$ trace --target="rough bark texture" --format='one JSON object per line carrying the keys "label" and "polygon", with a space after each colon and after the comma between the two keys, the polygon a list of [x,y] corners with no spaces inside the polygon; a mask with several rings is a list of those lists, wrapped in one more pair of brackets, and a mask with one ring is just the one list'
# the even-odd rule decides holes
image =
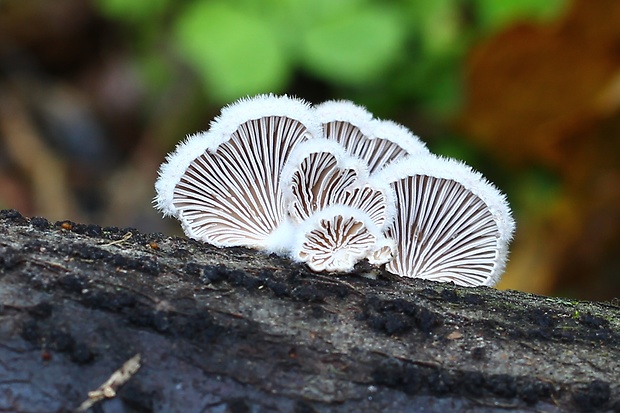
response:
{"label": "rough bark texture", "polygon": [[[13,210],[0,212],[0,412],[72,412],[119,367],[138,352],[142,355],[142,367],[116,394],[92,407],[91,412],[321,412],[576,411],[620,411],[620,308],[612,303],[577,302],[488,288],[461,288],[451,285],[392,277],[376,269],[360,267],[355,274],[340,275],[316,274],[285,259],[239,248],[219,249],[190,240],[123,229],[62,222],[52,224],[42,218],[26,219]],[[359,275],[369,272],[379,275],[375,281]]]}

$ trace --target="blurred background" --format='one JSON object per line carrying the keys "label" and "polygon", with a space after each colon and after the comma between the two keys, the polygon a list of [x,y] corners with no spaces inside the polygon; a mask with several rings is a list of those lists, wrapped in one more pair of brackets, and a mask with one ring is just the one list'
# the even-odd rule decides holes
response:
{"label": "blurred background", "polygon": [[0,208],[14,208],[28,216],[131,228],[180,236],[181,230],[175,219],[162,220],[151,206],[157,169],[165,156],[186,135],[206,128],[221,106],[243,96],[266,92],[293,94],[315,103],[336,98],[354,100],[380,117],[397,120],[419,135],[434,152],[462,159],[477,168],[507,194],[518,223],[508,269],[499,287],[579,299],[616,300],[620,297],[620,1],[614,0],[189,0],[0,0]]}

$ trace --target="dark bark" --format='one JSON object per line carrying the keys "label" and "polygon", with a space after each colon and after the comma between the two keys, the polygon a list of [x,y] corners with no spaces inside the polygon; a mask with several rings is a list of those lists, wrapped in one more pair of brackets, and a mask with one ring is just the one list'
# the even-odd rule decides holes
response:
{"label": "dark bark", "polygon": [[[67,412],[75,409],[126,361],[140,352],[143,366],[115,395],[90,409],[101,412],[335,412],[387,411],[393,412],[504,411],[620,411],[620,308],[612,303],[577,302],[488,288],[461,288],[451,285],[397,278],[363,265],[352,275],[315,274],[289,260],[240,248],[219,249],[187,239],[140,233],[132,229],[107,228],[63,222],[52,224],[41,218],[26,219],[14,211],[0,212],[0,412]],[[369,272],[379,276],[374,280],[360,276]]]}

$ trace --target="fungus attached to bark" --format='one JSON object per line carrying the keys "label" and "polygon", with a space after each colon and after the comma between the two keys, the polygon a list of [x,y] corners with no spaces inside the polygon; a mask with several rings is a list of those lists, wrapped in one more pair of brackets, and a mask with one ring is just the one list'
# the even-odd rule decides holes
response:
{"label": "fungus attached to bark", "polygon": [[263,95],[250,99],[243,99],[223,109],[208,131],[190,137],[176,148],[161,167],[156,185],[156,205],[164,214],[178,217],[187,236],[219,246],[245,246],[289,256],[316,271],[350,271],[358,261],[365,259],[374,264],[385,264],[388,271],[402,276],[454,282],[461,285],[493,285],[503,271],[514,224],[504,196],[480,175],[461,163],[436,157],[407,129],[393,122],[375,119],[368,111],[347,101],[330,101],[313,108],[298,99]]}
{"label": "fungus attached to bark", "polygon": [[300,100],[270,95],[241,100],[223,109],[221,115],[212,124],[209,131],[192,136],[178,146],[161,167],[156,185],[157,195],[155,200],[157,207],[167,215],[176,216],[181,222],[185,233],[190,237],[219,246],[247,246],[261,249],[274,250],[281,249],[278,230],[285,217],[286,209],[280,186],[280,173],[296,144],[321,134],[321,130],[308,104]]}
{"label": "fungus attached to bark", "polygon": [[394,198],[390,187],[384,183],[373,182],[373,187],[370,183],[365,162],[351,156],[336,142],[324,139],[312,139],[297,145],[282,173],[282,185],[291,218],[300,229],[301,238],[294,240],[291,255],[293,259],[305,262],[315,271],[350,271],[358,260],[367,258],[374,263],[386,263],[392,256],[392,243],[385,241],[382,233],[391,221],[395,211]]}
{"label": "fungus attached to bark", "polygon": [[397,210],[394,220],[386,232],[386,236],[396,241],[396,257],[386,265],[386,270],[402,276],[421,278],[467,286],[494,285],[504,270],[509,242],[514,230],[514,224],[505,197],[479,174],[467,166],[456,161],[429,155],[405,160],[384,171],[382,178],[390,181],[395,193]]}
{"label": "fungus attached to bark", "polygon": [[[383,247],[389,245],[381,232],[374,224],[368,215],[358,209],[340,205],[336,205],[325,208],[303,222],[291,249],[291,255],[293,259],[305,262],[314,271],[342,272],[351,271],[356,263],[361,260],[369,257],[373,258],[378,244]],[[383,255],[376,255],[387,260],[391,257],[382,250]],[[385,263],[385,261],[375,263]]]}

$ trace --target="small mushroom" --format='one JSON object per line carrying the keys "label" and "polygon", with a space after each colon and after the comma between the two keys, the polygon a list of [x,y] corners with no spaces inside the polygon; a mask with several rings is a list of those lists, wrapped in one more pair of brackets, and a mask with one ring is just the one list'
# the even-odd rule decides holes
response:
{"label": "small mushroom", "polygon": [[289,214],[298,223],[307,219],[315,213],[331,205],[343,205],[358,209],[368,215],[375,225],[383,230],[392,218],[395,210],[393,193],[388,184],[369,179],[365,162],[350,156],[341,145],[333,141],[325,139],[311,139],[296,146],[282,173],[282,185],[285,201],[289,207]]}
{"label": "small mushroom", "polygon": [[211,124],[209,131],[191,136],[177,147],[160,168],[159,177],[155,185],[157,193],[154,204],[166,215],[178,217],[187,236],[219,246],[245,246],[275,251],[283,248],[282,234],[288,232],[281,227],[287,211],[280,185],[280,175],[283,167],[295,146],[299,143],[316,136],[321,136],[322,131],[307,103],[285,96],[262,95],[251,99],[243,99],[223,109],[220,116]]}
{"label": "small mushroom", "polygon": [[396,243],[393,239],[385,237],[380,237],[376,240],[375,245],[366,258],[367,258],[370,264],[379,265],[385,264],[393,260],[396,252]]}
{"label": "small mushroom", "polygon": [[325,138],[337,141],[352,155],[365,161],[370,175],[382,169],[391,163],[406,156],[429,153],[427,147],[406,128],[391,121],[374,119],[372,114],[362,107],[347,101],[327,101],[315,107],[315,112],[319,121],[323,126]]}
{"label": "small mushroom", "polygon": [[514,229],[514,223],[505,197],[479,174],[460,162],[428,155],[403,160],[384,170],[380,178],[390,182],[395,194],[397,211],[394,220],[384,235],[396,241],[396,257],[386,265],[386,270],[399,275],[453,283],[465,286],[494,285],[504,270],[509,245]]}
{"label": "small mushroom", "polygon": [[350,187],[361,177],[365,179],[367,175],[365,164],[359,160],[352,157],[336,142],[323,139],[311,139],[297,146],[283,169],[281,179],[285,201],[289,207],[289,214],[298,222],[305,220],[315,212],[336,203],[345,190]]}
{"label": "small mushroom", "polygon": [[313,270],[334,272],[351,270],[357,261],[366,258],[373,264],[383,264],[393,257],[394,243],[385,239],[382,233],[393,218],[395,211],[394,198],[391,188],[385,183],[369,179],[365,162],[350,155],[335,141],[323,139],[312,139],[297,145],[282,173],[282,185],[292,221],[299,227],[297,240],[293,242],[291,256],[296,260],[306,262]]}
{"label": "small mushroom", "polygon": [[351,271],[357,262],[372,255],[375,251],[378,243],[384,246],[390,245],[384,241],[384,236],[374,224],[368,215],[358,209],[340,205],[334,205],[321,210],[303,222],[291,249],[291,255],[294,260],[305,262],[313,271],[344,272]]}

